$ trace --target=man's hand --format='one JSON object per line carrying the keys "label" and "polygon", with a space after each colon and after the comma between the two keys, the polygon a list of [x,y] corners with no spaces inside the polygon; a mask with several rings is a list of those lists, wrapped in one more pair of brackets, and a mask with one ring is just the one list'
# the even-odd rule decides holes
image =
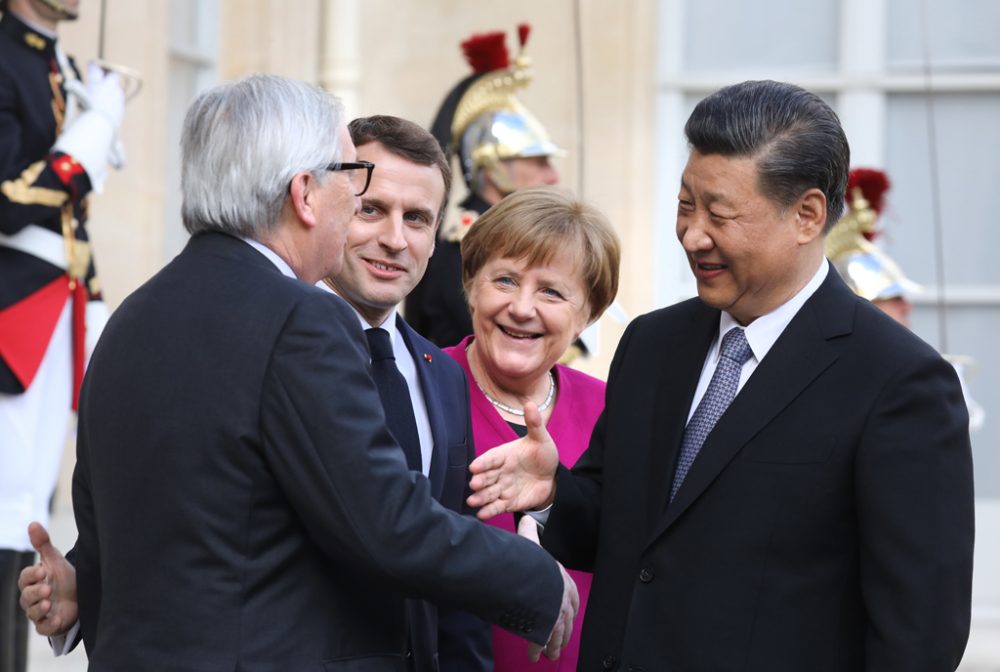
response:
{"label": "man's hand", "polygon": [[469,466],[473,476],[470,482],[473,493],[467,501],[471,507],[482,507],[477,515],[484,520],[504,512],[544,508],[554,500],[555,486],[554,477],[559,463],[557,448],[546,430],[536,404],[530,403],[525,406],[525,419],[528,430],[527,436],[491,449],[473,461]]}
{"label": "man's hand", "polygon": [[37,632],[45,637],[65,634],[78,620],[77,587],[75,569],[51,543],[47,530],[40,523],[34,522],[29,525],[28,531],[32,545],[40,555],[40,563],[23,569],[19,577],[18,586],[21,592],[20,605],[28,617],[35,625]]}

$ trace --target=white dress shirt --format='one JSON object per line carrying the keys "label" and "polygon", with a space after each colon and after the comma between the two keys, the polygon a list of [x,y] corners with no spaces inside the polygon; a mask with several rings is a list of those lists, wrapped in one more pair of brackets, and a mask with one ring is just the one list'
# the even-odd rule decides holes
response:
{"label": "white dress shirt", "polygon": [[[829,263],[824,259],[808,283],[790,299],[770,313],[757,318],[745,328],[745,335],[752,352],[751,357],[744,363],[737,389],[737,395],[757,367],[807,300],[812,296],[826,278],[829,271]],[[722,338],[730,329],[741,326],[731,315],[723,311],[720,318],[719,331],[708,351],[688,415],[688,422],[705,393],[718,364]]]}

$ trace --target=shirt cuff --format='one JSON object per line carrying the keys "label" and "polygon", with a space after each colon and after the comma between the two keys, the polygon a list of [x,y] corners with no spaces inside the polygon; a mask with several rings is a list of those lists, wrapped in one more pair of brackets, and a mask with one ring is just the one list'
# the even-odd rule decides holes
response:
{"label": "shirt cuff", "polygon": [[57,657],[66,655],[72,651],[80,630],[80,624],[78,620],[65,634],[53,636],[47,638],[55,656]]}
{"label": "shirt cuff", "polygon": [[525,514],[530,516],[536,523],[539,529],[539,535],[541,536],[547,523],[553,505],[550,505],[538,511],[526,511]]}

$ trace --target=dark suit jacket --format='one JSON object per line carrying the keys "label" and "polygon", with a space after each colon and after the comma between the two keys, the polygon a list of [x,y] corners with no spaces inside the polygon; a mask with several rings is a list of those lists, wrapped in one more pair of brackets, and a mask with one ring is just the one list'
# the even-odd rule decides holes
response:
{"label": "dark suit jacket", "polygon": [[177,258],[130,297],[115,312],[93,356],[83,390],[73,497],[79,535],[76,551],[81,626],[92,670],[403,670],[406,645],[404,594],[465,608],[490,621],[500,621],[541,643],[556,619],[562,587],[558,569],[540,548],[443,509],[431,496],[429,480],[408,471],[401,451],[386,429],[378,394],[369,374],[367,347],[355,316],[340,299],[282,275],[268,260],[243,242],[220,234],[196,235]]}
{"label": "dark suit jacket", "polygon": [[556,502],[543,538],[544,545],[566,564],[595,572],[583,633],[580,669],[777,672],[940,671],[955,669],[963,652],[969,629],[973,533],[972,470],[966,408],[953,369],[929,346],[850,292],[834,271],[796,315],[710,434],[672,504],[667,502],[685,423],[706,353],[718,330],[719,313],[695,299],[640,317],[629,326],[612,363],[605,410],[587,451],[571,472],[559,473]]}
{"label": "dark suit jacket", "polygon": [[[475,457],[467,379],[460,366],[437,347],[414,331],[401,316],[397,316],[396,325],[415,363],[426,407],[433,440],[433,450],[429,473],[432,497],[448,509],[471,516],[475,514],[464,502],[470,493],[468,465]],[[411,599],[408,603],[414,671],[419,672],[442,670],[449,672],[489,672],[492,668],[491,627],[465,611],[437,607],[431,602]]]}

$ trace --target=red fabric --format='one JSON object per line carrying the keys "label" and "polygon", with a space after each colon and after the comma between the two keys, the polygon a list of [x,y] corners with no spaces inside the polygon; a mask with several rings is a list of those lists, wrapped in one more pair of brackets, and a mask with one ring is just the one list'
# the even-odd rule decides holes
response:
{"label": "red fabric", "polygon": [[70,296],[68,277],[63,275],[22,300],[0,311],[0,355],[26,390],[29,387],[38,371],[63,308]]}
{"label": "red fabric", "polygon": [[49,157],[53,170],[61,182],[67,186],[71,186],[74,178],[81,175],[85,172],[81,164],[77,162],[74,158],[65,154]]}
{"label": "red fabric", "polygon": [[505,41],[505,34],[500,31],[474,35],[461,43],[462,50],[467,61],[475,73],[483,73],[508,67],[509,63],[509,56]]}
{"label": "red fabric", "polygon": [[529,36],[531,31],[531,26],[527,23],[522,23],[518,25],[518,34],[520,47],[523,49],[526,45]]}
{"label": "red fabric", "polygon": [[73,292],[72,328],[73,370],[73,385],[72,408],[75,412],[78,408],[79,398],[84,371],[86,326],[85,315],[88,298],[82,282],[78,281]]}

